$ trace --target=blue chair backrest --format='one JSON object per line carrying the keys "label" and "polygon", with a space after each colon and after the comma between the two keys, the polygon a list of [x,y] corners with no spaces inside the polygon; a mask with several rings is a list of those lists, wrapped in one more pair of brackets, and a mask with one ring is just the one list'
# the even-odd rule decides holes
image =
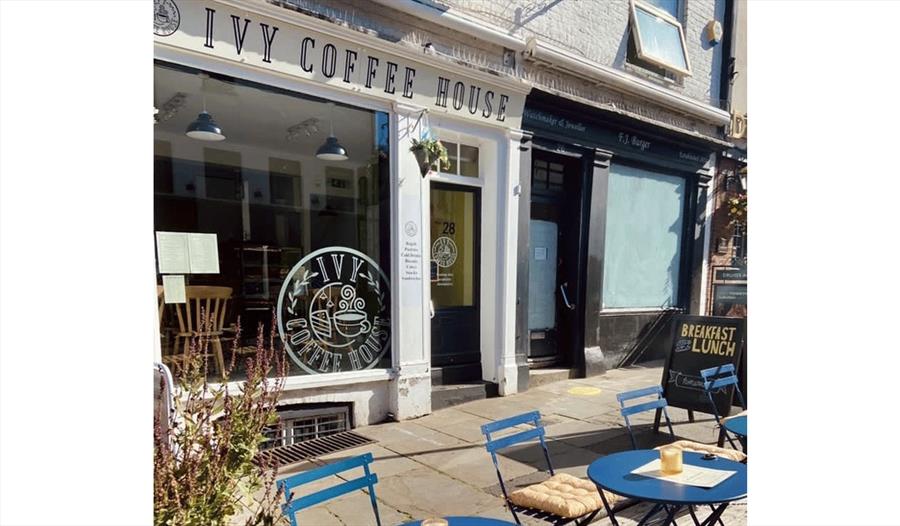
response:
{"label": "blue chair backrest", "polygon": [[739,386],[738,378],[733,364],[726,364],[701,370],[700,374],[703,380],[705,390],[714,408],[714,414],[718,420],[719,416],[712,397],[714,392],[725,389],[732,386],[742,408],[746,410],[746,404]]}
{"label": "blue chair backrest", "polygon": [[[370,472],[369,464],[374,460],[370,452],[360,456],[350,458],[292,476],[277,482],[278,487],[283,491],[286,503],[282,505],[282,511],[289,519],[292,526],[298,526],[296,515],[298,511],[357,490],[367,487],[375,516],[377,525],[381,526],[374,489],[374,485],[378,482],[377,475]],[[362,466],[365,475],[293,500],[291,498],[291,490],[305,484]]]}
{"label": "blue chair backrest", "polygon": [[[521,524],[518,517],[509,500],[504,481],[502,477],[496,453],[501,450],[537,438],[540,442],[550,475],[554,476],[554,472],[545,440],[545,431],[540,421],[540,414],[537,410],[481,425],[481,430],[486,438],[486,449],[491,455],[504,497],[513,514],[517,524]],[[532,424],[535,428],[510,434],[494,439],[491,434],[514,427],[521,424]]]}
{"label": "blue chair backrest", "polygon": [[[553,475],[553,469],[545,441],[545,431],[540,421],[540,414],[537,410],[481,425],[481,430],[486,438],[486,449],[490,453],[499,474],[499,466],[496,459],[496,452],[505,448],[537,438],[540,442],[545,454],[550,474]],[[532,424],[534,428],[497,438],[492,438],[491,434],[525,423]]]}
{"label": "blue chair backrest", "polygon": [[[652,410],[660,410],[664,416],[671,436],[674,440],[675,435],[666,409],[667,405],[667,401],[662,395],[662,387],[658,385],[620,393],[616,395],[617,399],[620,404],[620,411],[625,421],[634,450],[638,448],[637,443],[630,422],[629,416],[639,413]],[[624,402],[644,397],[652,397],[652,401],[647,401],[627,406]]]}

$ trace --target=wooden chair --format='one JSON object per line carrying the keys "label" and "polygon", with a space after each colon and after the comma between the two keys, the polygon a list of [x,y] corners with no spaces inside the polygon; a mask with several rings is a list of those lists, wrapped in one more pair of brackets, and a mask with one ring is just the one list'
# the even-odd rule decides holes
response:
{"label": "wooden chair", "polygon": [[164,287],[161,285],[157,285],[158,309],[158,321],[161,334],[163,329],[162,324],[165,303],[164,302]]}
{"label": "wooden chair", "polygon": [[[179,327],[175,337],[172,353],[163,361],[185,362],[189,352],[191,340],[195,338],[207,338],[212,352],[200,353],[203,358],[215,356],[220,375],[224,376],[225,368],[222,344],[222,338],[227,308],[233,292],[232,287],[210,286],[186,286],[185,291],[185,303],[172,304],[174,308]],[[176,354],[179,347],[183,350],[181,355]]]}

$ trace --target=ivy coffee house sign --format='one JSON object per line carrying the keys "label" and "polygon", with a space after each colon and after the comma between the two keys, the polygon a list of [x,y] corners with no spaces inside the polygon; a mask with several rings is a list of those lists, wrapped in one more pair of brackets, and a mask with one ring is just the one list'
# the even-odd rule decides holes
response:
{"label": "ivy coffee house sign", "polygon": [[[385,52],[338,39],[324,33],[293,25],[224,3],[190,0],[154,0],[154,38],[157,43],[217,57],[242,64],[260,67],[334,87],[384,99],[400,101],[488,124],[516,128],[520,126],[527,87],[523,84],[520,91],[505,90]],[[290,11],[281,7],[288,16]]]}
{"label": "ivy coffee house sign", "polygon": [[387,278],[377,264],[361,252],[346,247],[328,247],[312,252],[293,267],[284,282],[278,298],[277,315],[278,330],[287,351],[294,362],[306,372],[313,374],[360,370],[374,367],[385,354],[390,346],[390,292]]}

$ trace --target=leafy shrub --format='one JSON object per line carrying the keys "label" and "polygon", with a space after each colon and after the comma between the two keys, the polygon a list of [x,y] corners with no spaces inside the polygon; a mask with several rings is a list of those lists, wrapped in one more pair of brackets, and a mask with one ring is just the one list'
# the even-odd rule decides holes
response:
{"label": "leafy shrub", "polygon": [[[229,386],[227,381],[235,367],[237,352],[233,352],[222,383],[212,386],[207,381],[207,362],[204,358],[210,343],[208,337],[196,337],[190,344],[186,359],[180,368],[175,399],[175,424],[166,430],[155,417],[154,428],[154,525],[159,526],[210,526],[229,525],[236,517],[246,517],[246,526],[283,524],[279,503],[281,496],[275,488],[276,470],[269,459],[255,460],[266,427],[277,423],[276,402],[282,390],[286,368],[282,352],[275,350],[275,329],[270,327],[268,340],[259,325],[255,350],[245,361],[246,380]],[[239,326],[232,351],[237,351],[241,333]]]}

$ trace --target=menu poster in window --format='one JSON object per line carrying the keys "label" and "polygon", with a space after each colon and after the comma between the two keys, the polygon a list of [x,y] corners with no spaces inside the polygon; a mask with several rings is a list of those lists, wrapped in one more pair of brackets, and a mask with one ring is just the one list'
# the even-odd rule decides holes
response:
{"label": "menu poster in window", "polygon": [[[663,372],[662,383],[665,397],[670,406],[706,413],[712,413],[712,407],[704,390],[700,370],[731,363],[738,370],[740,366],[745,334],[745,319],[686,315],[674,317],[673,344]],[[713,398],[719,415],[726,416],[730,413],[733,393],[733,388],[729,386],[714,393]]]}
{"label": "menu poster in window", "polygon": [[186,293],[184,275],[162,275],[164,304],[186,303]]}
{"label": "menu poster in window", "polygon": [[191,272],[189,260],[188,238],[187,233],[156,231],[158,268],[160,274],[186,274]]}
{"label": "menu poster in window", "polygon": [[217,274],[220,272],[217,245],[217,235],[213,233],[188,233],[188,240],[190,273],[197,274]]}

